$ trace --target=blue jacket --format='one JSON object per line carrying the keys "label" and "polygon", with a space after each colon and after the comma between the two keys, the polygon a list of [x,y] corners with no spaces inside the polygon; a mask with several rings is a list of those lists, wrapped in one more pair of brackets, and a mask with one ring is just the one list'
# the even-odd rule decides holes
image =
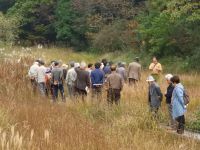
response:
{"label": "blue jacket", "polygon": [[173,92],[172,97],[172,115],[174,119],[175,119],[180,116],[184,115],[185,111],[186,113],[186,108],[185,106],[183,97],[184,93],[184,88],[182,84],[180,83],[176,85]]}
{"label": "blue jacket", "polygon": [[104,75],[103,71],[99,69],[96,69],[92,71],[90,76],[91,78],[92,86],[95,87],[92,85],[97,84],[103,84],[104,80]]}
{"label": "blue jacket", "polygon": [[109,74],[111,74],[111,71],[110,66],[104,66],[103,70],[106,75]]}

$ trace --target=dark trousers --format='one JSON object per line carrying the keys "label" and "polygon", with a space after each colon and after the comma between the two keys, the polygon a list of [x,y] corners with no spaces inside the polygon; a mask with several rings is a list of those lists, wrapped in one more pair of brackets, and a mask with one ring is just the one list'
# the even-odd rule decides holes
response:
{"label": "dark trousers", "polygon": [[92,88],[92,100],[96,100],[101,101],[102,99],[102,86],[95,86],[93,87]]}
{"label": "dark trousers", "polygon": [[65,101],[64,89],[63,84],[59,84],[57,85],[53,85],[53,99],[55,102],[57,98],[58,100],[58,92],[59,90],[62,98],[62,101]]}
{"label": "dark trousers", "polygon": [[87,94],[86,90],[78,89],[80,88],[75,88],[75,91],[76,99],[79,97],[81,97],[82,101],[85,101],[85,96],[86,98]]}
{"label": "dark trousers", "polygon": [[130,86],[137,84],[138,80],[137,80],[133,78],[129,78],[128,82],[129,80],[129,83]]}
{"label": "dark trousers", "polygon": [[111,105],[114,103],[117,105],[119,105],[121,96],[121,90],[119,89],[109,89],[107,95],[108,93],[107,98],[108,104]]}
{"label": "dark trousers", "polygon": [[178,121],[177,133],[182,134],[184,133],[185,120],[185,116],[183,115],[176,118],[177,123]]}
{"label": "dark trousers", "polygon": [[31,79],[31,84],[33,89],[33,93],[36,94],[37,88],[37,81],[35,79]]}

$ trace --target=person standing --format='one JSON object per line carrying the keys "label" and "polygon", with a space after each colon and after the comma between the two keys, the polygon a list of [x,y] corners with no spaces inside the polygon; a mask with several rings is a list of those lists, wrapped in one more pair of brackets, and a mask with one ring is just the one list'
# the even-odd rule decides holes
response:
{"label": "person standing", "polygon": [[95,62],[95,70],[92,71],[90,77],[91,77],[92,91],[92,98],[94,99],[96,95],[98,101],[101,101],[102,97],[102,90],[104,79],[104,72],[100,69],[101,63],[97,62],[96,64]]}
{"label": "person standing", "polygon": [[66,82],[68,90],[68,91],[69,96],[72,100],[75,94],[75,83],[77,76],[77,74],[74,67],[75,65],[75,63],[74,62],[70,62],[70,67],[72,67],[68,70],[66,78]]}
{"label": "person standing", "polygon": [[37,70],[37,81],[39,90],[42,96],[45,96],[46,94],[46,83],[45,85],[46,77],[46,67],[44,66],[44,62],[42,61],[40,61],[40,65],[38,69]]}
{"label": "person standing", "polygon": [[117,105],[119,105],[121,96],[121,92],[123,88],[123,80],[121,76],[116,72],[116,66],[114,65],[112,65],[111,68],[112,73],[109,75],[108,76],[106,81],[107,91],[108,89],[107,94],[107,100],[109,105],[112,105],[114,103]]}
{"label": "person standing", "polygon": [[108,59],[102,59],[103,67],[103,71],[105,75],[105,77],[106,79],[108,75],[111,74],[111,70],[110,65],[107,60]]}
{"label": "person standing", "polygon": [[172,129],[176,128],[175,127],[175,120],[173,119],[172,112],[172,104],[171,104],[173,89],[174,91],[174,86],[172,82],[171,81],[171,80],[173,76],[172,74],[168,74],[164,77],[166,78],[167,85],[168,83],[167,92],[165,93],[167,108],[168,106],[168,110],[170,122],[169,124]]}
{"label": "person standing", "polygon": [[62,98],[62,101],[65,102],[64,88],[63,83],[63,70],[59,67],[59,63],[58,62],[54,62],[54,67],[51,72],[51,78],[53,85],[53,101],[55,102],[58,98],[58,92],[59,90]]}
{"label": "person standing", "polygon": [[88,68],[85,70],[89,72],[89,76],[93,70],[93,65],[94,64],[90,63],[88,64]]}
{"label": "person standing", "polygon": [[179,76],[173,76],[171,80],[174,85],[174,88],[172,96],[172,113],[173,117],[178,123],[177,132],[178,134],[182,134],[184,133],[185,123],[185,117],[184,115],[186,111],[186,107],[184,101],[184,91],[185,91],[183,86],[180,82],[180,80]]}
{"label": "person standing", "polygon": [[125,63],[120,63],[119,62],[118,67],[116,71],[119,75],[120,73],[120,75],[125,83],[126,79],[127,81],[127,73],[126,72]]}
{"label": "person standing", "polygon": [[75,68],[76,74],[77,72],[77,77],[75,83],[75,91],[77,96],[81,96],[83,102],[85,100],[85,96],[86,98],[88,91],[89,93],[90,83],[90,78],[89,73],[90,72],[86,71],[86,64],[85,62],[81,62],[80,67],[81,68]]}
{"label": "person standing", "polygon": [[149,101],[150,111],[152,112],[153,116],[153,117],[157,118],[158,116],[158,111],[161,105],[161,103],[163,96],[161,92],[161,90],[159,86],[156,82],[154,78],[152,77],[154,76],[149,76],[146,81],[149,83]]}
{"label": "person standing", "polygon": [[39,67],[39,63],[35,61],[31,67],[30,68],[28,72],[28,75],[30,79],[33,90],[34,95],[35,94],[37,89],[37,71]]}
{"label": "person standing", "polygon": [[153,57],[152,63],[150,64],[149,69],[151,71],[151,75],[153,76],[156,81],[158,81],[160,77],[160,75],[162,71],[162,66],[158,61],[156,57]]}
{"label": "person standing", "polygon": [[63,75],[63,80],[66,80],[67,73],[68,69],[68,65],[64,64],[62,65]]}
{"label": "person standing", "polygon": [[142,69],[140,62],[139,64],[139,59],[140,58],[136,57],[134,62],[130,63],[128,69],[128,73],[127,73],[128,75],[129,85],[135,85],[141,78],[141,69],[142,71],[141,67]]}

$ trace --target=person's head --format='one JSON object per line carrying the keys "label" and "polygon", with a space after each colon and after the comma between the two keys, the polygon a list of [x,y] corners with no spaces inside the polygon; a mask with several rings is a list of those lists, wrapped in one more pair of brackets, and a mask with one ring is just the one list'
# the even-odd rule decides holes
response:
{"label": "person's head", "polygon": [[175,84],[175,85],[180,83],[180,79],[179,76],[176,75],[172,77],[171,80],[172,83]]}
{"label": "person's head", "polygon": [[95,68],[98,69],[101,67],[101,63],[100,62],[96,62],[95,64]]}
{"label": "person's head", "polygon": [[76,62],[74,65],[75,68],[79,68],[80,67],[80,63]]}
{"label": "person's head", "polygon": [[102,62],[104,66],[106,66],[108,62],[107,63],[107,59],[102,59]]}
{"label": "person's head", "polygon": [[85,62],[83,60],[80,65],[80,68],[84,70],[85,68],[86,70],[86,66],[87,66]]}
{"label": "person's head", "polygon": [[123,62],[118,62],[118,67],[121,67],[122,63]]}
{"label": "person's head", "polygon": [[154,82],[155,82],[155,80],[153,76],[148,76],[147,80],[146,81],[150,84]]}
{"label": "person's head", "polygon": [[72,69],[75,65],[75,62],[71,61],[73,62],[70,62],[70,66]]}
{"label": "person's head", "polygon": [[59,67],[59,62],[55,61],[57,62],[54,62],[54,66],[57,67]]}
{"label": "person's head", "polygon": [[88,68],[92,69],[93,65],[94,64],[90,63],[88,64]]}
{"label": "person's head", "polygon": [[155,65],[156,63],[157,65],[158,61],[156,57],[153,57],[153,60],[152,60]]}
{"label": "person's head", "polygon": [[68,65],[66,64],[62,64],[62,68],[67,69],[68,69]]}
{"label": "person's head", "polygon": [[135,60],[135,62],[139,62],[139,57],[136,57]]}
{"label": "person's head", "polygon": [[112,65],[110,68],[112,72],[115,72],[116,70],[116,65]]}
{"label": "person's head", "polygon": [[39,66],[39,63],[38,62],[34,62],[33,65],[35,65]]}
{"label": "person's head", "polygon": [[172,74],[167,74],[165,77],[167,83],[170,84],[172,83],[171,80],[173,76]]}
{"label": "person's head", "polygon": [[40,66],[41,66],[45,65],[44,61],[41,60],[40,62]]}

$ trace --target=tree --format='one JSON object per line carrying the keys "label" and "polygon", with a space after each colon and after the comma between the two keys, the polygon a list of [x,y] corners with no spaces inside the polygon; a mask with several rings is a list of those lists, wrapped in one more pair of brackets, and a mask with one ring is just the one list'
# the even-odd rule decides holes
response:
{"label": "tree", "polygon": [[8,14],[10,16],[16,16],[21,22],[20,30],[19,35],[20,39],[25,40],[31,42],[32,45],[38,43],[47,43],[55,41],[56,34],[53,23],[54,23],[54,19],[55,1],[53,0],[36,0],[38,1],[32,0],[16,0],[15,5],[11,8],[9,9]]}
{"label": "tree", "polygon": [[87,44],[87,39],[85,34],[87,30],[86,22],[86,18],[84,17],[84,13],[81,13],[81,11],[77,9],[76,11],[75,9],[76,3],[72,3],[74,2],[71,0],[59,0],[57,4],[56,13],[56,19],[55,26],[57,34],[57,39],[62,41],[70,45],[70,46],[74,46],[78,48],[81,48],[86,46]]}
{"label": "tree", "polygon": [[0,14],[0,44],[9,44],[14,43],[17,37],[16,34],[17,36],[19,22],[18,22],[16,18],[11,18],[7,17],[1,13]]}

